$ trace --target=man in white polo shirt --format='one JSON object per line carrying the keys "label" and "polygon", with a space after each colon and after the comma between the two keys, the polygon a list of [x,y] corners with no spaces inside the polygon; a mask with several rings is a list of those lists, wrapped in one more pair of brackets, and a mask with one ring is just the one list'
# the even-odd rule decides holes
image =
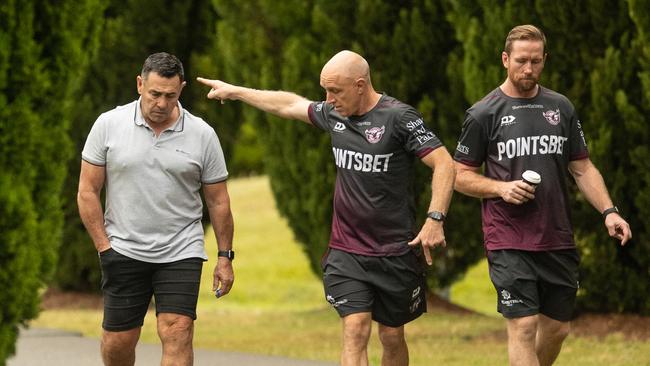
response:
{"label": "man in white polo shirt", "polygon": [[[234,279],[232,241],[234,227],[226,184],[228,174],[217,135],[207,123],[183,109],[178,100],[185,83],[182,63],[174,56],[166,53],[156,53],[147,58],[137,79],[138,100],[102,114],[94,124],[83,149],[78,198],[80,216],[99,254],[102,272],[102,289],[104,296],[104,314],[101,353],[105,365],[134,365],[135,349],[146,312],[153,294],[155,298],[158,332],[163,346],[162,365],[191,365],[193,360],[192,339],[202,264],[207,259],[203,241],[201,187],[203,191],[218,244],[218,260],[214,272],[213,290],[220,296],[228,294]],[[105,213],[101,210],[100,193],[105,184],[106,190]]]}

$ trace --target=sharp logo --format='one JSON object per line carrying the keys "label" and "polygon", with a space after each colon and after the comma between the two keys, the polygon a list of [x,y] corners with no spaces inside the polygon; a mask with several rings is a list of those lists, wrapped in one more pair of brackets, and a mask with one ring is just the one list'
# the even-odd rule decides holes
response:
{"label": "sharp logo", "polygon": [[339,132],[341,132],[345,130],[346,128],[345,124],[344,124],[341,122],[337,122],[333,130]]}
{"label": "sharp logo", "polygon": [[501,126],[506,126],[511,125],[515,123],[515,117],[511,115],[506,115],[508,116],[503,116],[501,119]]}

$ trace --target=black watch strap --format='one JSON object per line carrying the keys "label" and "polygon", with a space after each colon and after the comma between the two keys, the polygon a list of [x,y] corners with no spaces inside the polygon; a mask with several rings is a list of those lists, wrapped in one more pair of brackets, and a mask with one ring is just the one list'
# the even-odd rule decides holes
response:
{"label": "black watch strap", "polygon": [[442,212],[438,211],[430,211],[432,212],[428,212],[427,217],[432,219],[433,220],[441,222],[445,222],[444,221],[446,217]]}
{"label": "black watch strap", "polygon": [[221,251],[218,251],[218,256],[221,257],[225,257],[232,261],[235,257],[235,253],[233,250],[229,250],[223,251],[219,250]]}
{"label": "black watch strap", "polygon": [[619,211],[617,207],[615,206],[612,207],[607,209],[602,212],[602,217],[604,218],[608,215],[612,213],[619,213]]}

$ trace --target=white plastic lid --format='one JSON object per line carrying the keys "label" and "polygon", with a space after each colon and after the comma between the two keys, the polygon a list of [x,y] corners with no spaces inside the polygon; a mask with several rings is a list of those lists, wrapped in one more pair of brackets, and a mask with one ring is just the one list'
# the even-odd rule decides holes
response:
{"label": "white plastic lid", "polygon": [[526,170],[522,175],[522,179],[528,183],[538,185],[541,181],[541,176],[537,172],[530,170]]}

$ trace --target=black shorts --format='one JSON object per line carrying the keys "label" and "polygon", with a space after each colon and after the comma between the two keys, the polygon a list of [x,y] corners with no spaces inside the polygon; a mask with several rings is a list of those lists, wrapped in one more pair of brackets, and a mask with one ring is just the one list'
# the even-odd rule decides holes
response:
{"label": "black shorts", "polygon": [[391,327],[399,327],[419,317],[426,309],[426,289],[425,268],[423,259],[413,251],[401,256],[387,257],[376,257],[353,254],[331,248],[324,258],[323,279],[326,299],[337,311],[341,317],[355,313],[364,312],[371,312],[373,320]]}
{"label": "black shorts", "polygon": [[99,254],[102,273],[101,287],[104,295],[104,313],[103,328],[108,331],[124,331],[142,326],[153,294],[155,298],[156,314],[163,313],[172,313],[181,314],[196,319],[196,310],[203,260],[199,258],[191,258],[168,263],[149,263],[133,259],[116,252],[112,248]]}
{"label": "black shorts", "polygon": [[576,295],[579,284],[578,277],[579,255],[575,249],[537,252],[517,250],[500,250],[488,251],[489,274],[497,293],[497,310],[506,318],[515,318],[533,315],[540,313],[558,321],[568,321],[572,319],[574,311]]}

